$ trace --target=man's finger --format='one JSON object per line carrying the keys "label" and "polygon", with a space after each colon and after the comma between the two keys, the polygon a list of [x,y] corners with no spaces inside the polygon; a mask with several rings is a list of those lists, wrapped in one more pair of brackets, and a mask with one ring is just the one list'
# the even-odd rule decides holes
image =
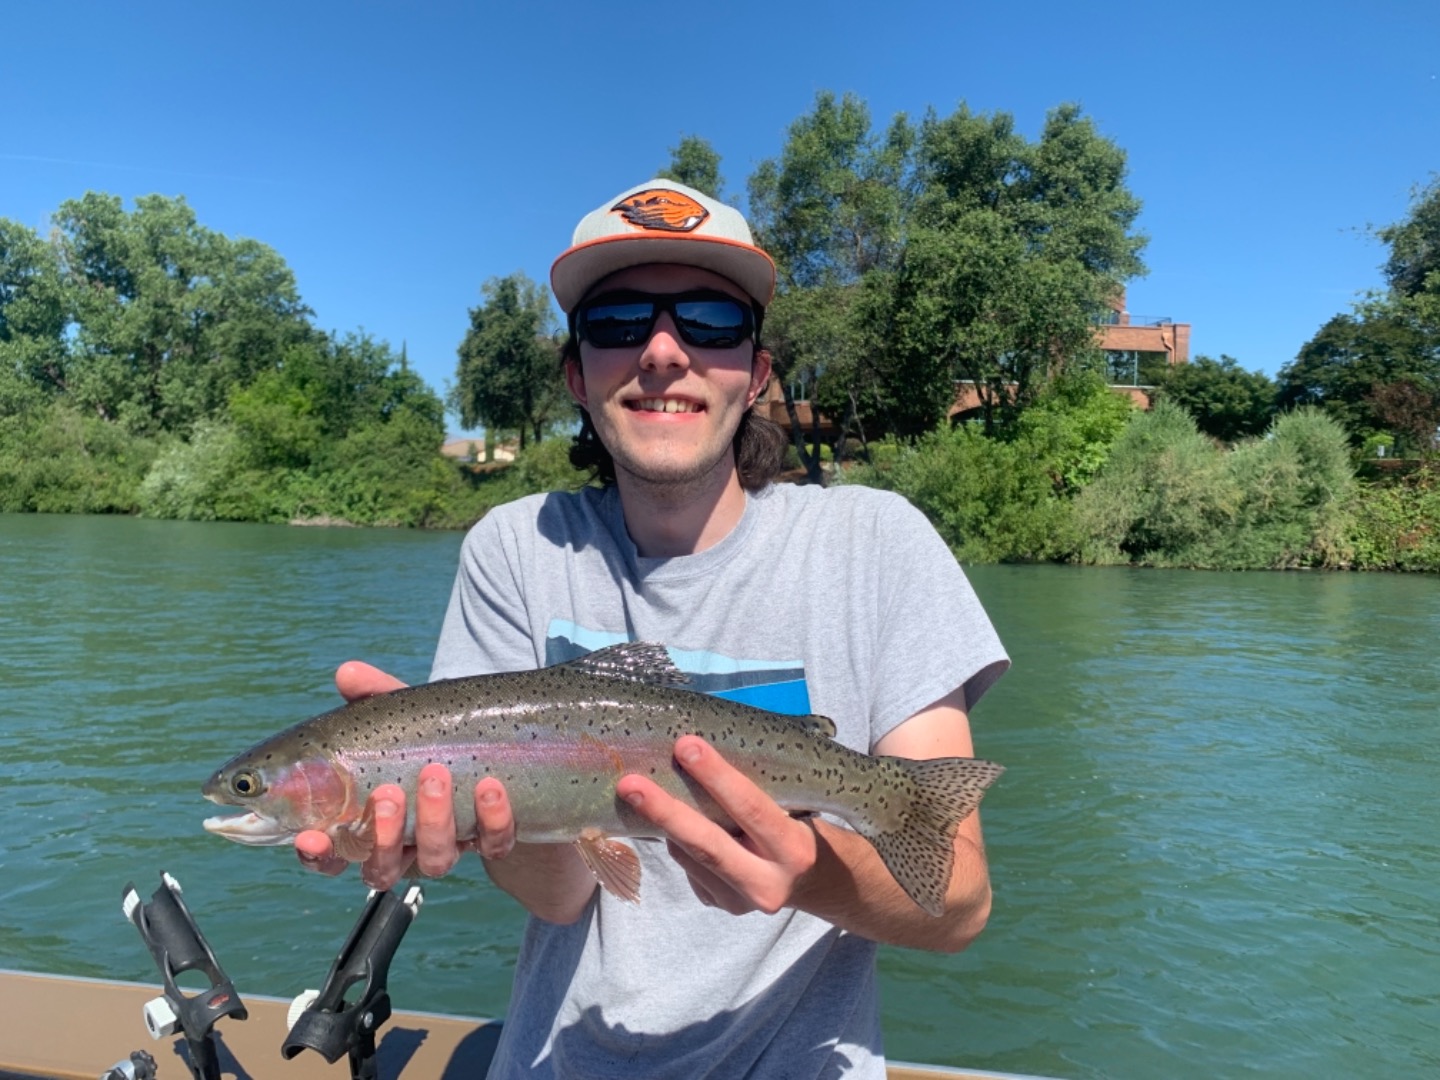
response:
{"label": "man's finger", "polygon": [[307,830],[297,835],[295,842],[296,852],[302,865],[307,869],[330,876],[335,876],[343,872],[348,866],[348,862],[333,855],[333,845],[329,837],[323,832],[316,830]]}
{"label": "man's finger", "polygon": [[[672,843],[684,849],[695,862],[708,868],[720,868],[722,863],[738,854],[751,858],[725,830],[694,808],[670,795],[648,778],[632,774],[621,778],[616,787],[617,792],[636,812],[661,829]],[[738,869],[732,866],[720,870],[722,876],[733,875]]]}
{"label": "man's finger", "polygon": [[727,761],[705,740],[695,736],[684,736],[676,743],[676,756],[683,769],[703,786],[748,838],[758,854],[765,858],[775,859],[784,858],[787,852],[783,845],[794,819],[765,792]]}
{"label": "man's finger", "polygon": [[475,792],[475,803],[478,827],[475,847],[484,858],[491,859],[503,858],[513,848],[515,840],[515,825],[511,808],[503,785],[493,777],[486,777],[477,784]]}
{"label": "man's finger", "polygon": [[389,692],[393,690],[403,688],[406,684],[393,676],[361,661],[348,661],[338,668],[335,677],[336,686],[342,696],[349,702]]}
{"label": "man's finger", "polygon": [[451,776],[445,765],[431,763],[422,769],[419,778],[416,809],[416,857],[420,871],[428,876],[442,876],[452,868],[458,857]]}
{"label": "man's finger", "polygon": [[360,869],[360,879],[373,889],[387,889],[396,883],[411,860],[405,851],[405,791],[397,784],[382,784],[369,796],[375,812],[375,848]]}

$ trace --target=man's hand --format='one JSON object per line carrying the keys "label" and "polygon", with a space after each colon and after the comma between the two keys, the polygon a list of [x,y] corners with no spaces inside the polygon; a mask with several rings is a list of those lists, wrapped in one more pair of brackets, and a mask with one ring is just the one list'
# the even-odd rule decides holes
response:
{"label": "man's hand", "polygon": [[[738,914],[754,911],[774,912],[786,906],[805,911],[850,932],[883,943],[946,952],[962,950],[983,929],[992,901],[977,812],[960,823],[953,844],[956,856],[942,917],[931,917],[903,892],[868,839],[820,818],[794,818],[700,737],[686,736],[676,741],[676,759],[710,794],[740,829],[736,837],[646,778],[628,774],[617,783],[617,793],[668,836],[671,854],[687,872],[692,889],[702,902]],[[963,687],[907,719],[876,743],[873,753],[918,759],[973,756]]]}
{"label": "man's hand", "polygon": [[[471,843],[457,843],[449,772],[444,765],[430,764],[420,772],[416,810],[416,844],[406,846],[403,841],[407,796],[397,784],[380,785],[369,798],[375,821],[376,841],[374,850],[362,865],[362,879],[373,888],[390,889],[413,864],[426,876],[442,876],[452,868]],[[478,783],[475,793],[478,834],[473,846],[489,859],[502,858],[514,844],[514,819],[502,785],[491,777]],[[404,683],[370,665],[355,661],[341,665],[336,674],[336,687],[349,702],[404,687]],[[335,856],[330,838],[324,832],[310,830],[297,835],[295,845],[303,866],[331,875],[340,874],[348,864]]]}
{"label": "man's hand", "polygon": [[671,853],[685,870],[700,902],[736,914],[759,910],[771,914],[791,904],[803,879],[815,865],[817,857],[817,833],[808,819],[795,819],[755,784],[727,762],[707,741],[693,735],[677,740],[675,754],[682,767],[710,793],[741,830],[736,837],[687,804],[667,794],[654,782],[635,774],[620,778],[616,790],[637,812],[666,832]]}

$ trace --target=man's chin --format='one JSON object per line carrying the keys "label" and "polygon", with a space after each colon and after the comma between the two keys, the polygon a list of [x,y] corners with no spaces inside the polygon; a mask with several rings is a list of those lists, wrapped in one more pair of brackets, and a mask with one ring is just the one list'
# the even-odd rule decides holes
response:
{"label": "man's chin", "polygon": [[627,455],[615,458],[617,474],[625,476],[633,482],[651,487],[686,489],[718,482],[722,484],[734,463],[728,445],[722,454],[714,457],[674,454]]}

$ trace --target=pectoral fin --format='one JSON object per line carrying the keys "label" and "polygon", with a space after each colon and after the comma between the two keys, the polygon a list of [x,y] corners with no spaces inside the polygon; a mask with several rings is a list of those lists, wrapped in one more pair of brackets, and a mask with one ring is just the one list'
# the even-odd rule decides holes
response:
{"label": "pectoral fin", "polygon": [[632,903],[638,903],[641,872],[638,857],[631,848],[607,837],[597,830],[587,829],[574,841],[583,861],[602,887],[620,899]]}
{"label": "pectoral fin", "polygon": [[332,827],[329,831],[336,856],[352,863],[363,862],[372,853],[375,843],[375,822],[372,804],[367,803],[361,817],[355,821]]}

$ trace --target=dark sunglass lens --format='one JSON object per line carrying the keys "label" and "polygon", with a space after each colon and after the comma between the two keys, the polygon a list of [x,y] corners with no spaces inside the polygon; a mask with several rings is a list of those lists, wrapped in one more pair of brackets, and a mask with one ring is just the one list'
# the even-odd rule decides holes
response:
{"label": "dark sunglass lens", "polygon": [[653,304],[638,301],[625,303],[603,303],[594,305],[582,311],[580,322],[581,337],[597,347],[611,348],[642,343],[647,339],[654,320],[655,309]]}
{"label": "dark sunglass lens", "polygon": [[732,300],[682,300],[675,305],[675,314],[682,336],[692,344],[704,347],[727,348],[739,345],[750,336],[752,328],[751,313],[741,304]]}

